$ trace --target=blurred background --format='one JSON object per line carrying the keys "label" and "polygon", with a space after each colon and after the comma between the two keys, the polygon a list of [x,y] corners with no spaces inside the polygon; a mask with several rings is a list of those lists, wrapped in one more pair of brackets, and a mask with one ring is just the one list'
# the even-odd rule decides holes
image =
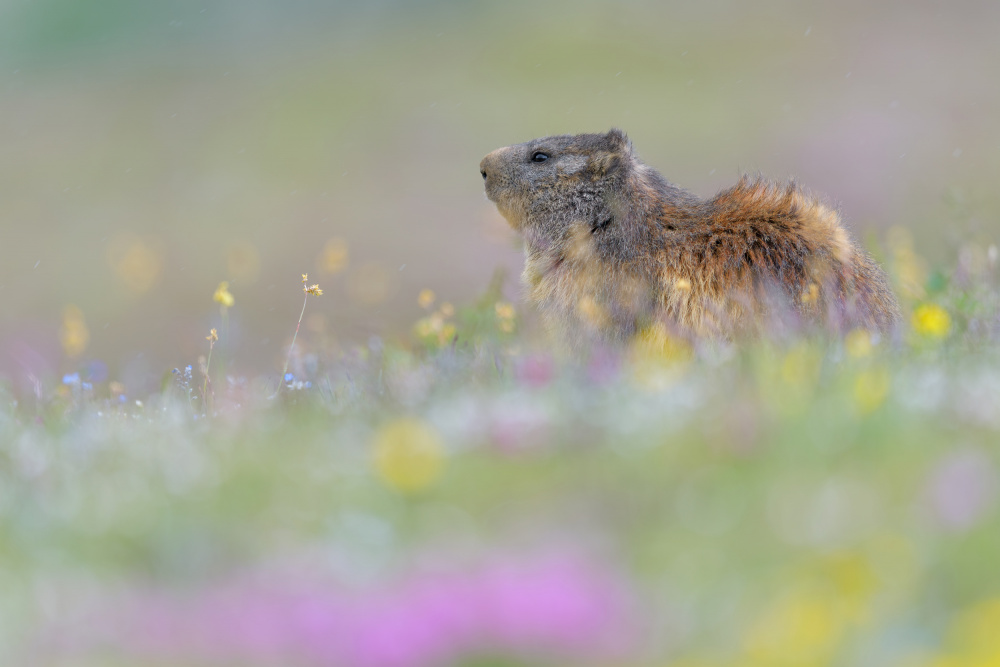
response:
{"label": "blurred background", "polygon": [[626,129],[642,158],[671,180],[707,197],[748,170],[799,181],[837,204],[856,235],[875,249],[893,225],[909,229],[919,252],[933,262],[948,262],[964,240],[994,243],[1000,231],[1000,4],[992,0],[950,2],[642,2],[402,2],[237,1],[1,0],[0,22],[0,373],[45,378],[96,362],[131,386],[156,383],[164,372],[204,354],[207,330],[222,323],[213,295],[222,280],[233,296],[225,342],[236,365],[246,371],[277,371],[301,306],[300,274],[306,273],[327,292],[307,312],[305,330],[347,342],[406,332],[421,313],[418,292],[430,287],[442,300],[462,304],[484,291],[498,266],[509,273],[503,290],[516,302],[521,258],[517,240],[484,196],[477,162],[493,148],[544,135]]}

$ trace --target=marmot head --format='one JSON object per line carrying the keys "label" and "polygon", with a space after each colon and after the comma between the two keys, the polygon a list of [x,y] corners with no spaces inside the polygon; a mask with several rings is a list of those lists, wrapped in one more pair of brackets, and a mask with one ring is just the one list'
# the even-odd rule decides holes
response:
{"label": "marmot head", "polygon": [[480,172],[485,182],[486,196],[496,204],[499,211],[517,231],[534,235],[539,234],[551,238],[571,233],[573,227],[582,225],[597,229],[611,219],[614,193],[627,178],[634,161],[631,143],[621,130],[613,129],[607,133],[552,136],[498,149],[487,155],[480,163]]}

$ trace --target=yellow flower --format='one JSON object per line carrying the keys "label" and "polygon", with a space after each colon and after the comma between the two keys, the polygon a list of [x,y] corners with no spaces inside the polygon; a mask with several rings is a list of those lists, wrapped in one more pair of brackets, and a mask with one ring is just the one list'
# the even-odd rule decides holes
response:
{"label": "yellow flower", "polygon": [[678,278],[674,284],[675,288],[682,291],[690,291],[692,287],[692,284],[690,280],[686,278]]}
{"label": "yellow flower", "polygon": [[307,283],[308,279],[308,274],[304,274],[306,273],[302,274],[302,279],[301,281],[304,286]]}
{"label": "yellow flower", "polygon": [[831,658],[844,631],[844,620],[836,611],[831,599],[803,591],[794,593],[777,601],[754,620],[744,638],[745,649],[752,662],[774,666],[787,665],[815,665],[824,664]]}
{"label": "yellow flower", "polygon": [[439,311],[443,317],[451,317],[454,313],[454,308],[452,304],[448,302],[445,302],[441,304]]}
{"label": "yellow flower", "polygon": [[212,328],[209,335],[205,338],[211,343],[213,343],[219,340],[216,328]]}
{"label": "yellow flower", "polygon": [[383,482],[390,487],[403,492],[416,492],[426,488],[435,482],[443,471],[445,456],[442,442],[438,432],[422,421],[410,418],[396,419],[381,427],[374,436],[374,462],[377,473]]}
{"label": "yellow flower", "polygon": [[417,300],[418,305],[422,308],[428,308],[435,302],[435,293],[429,289],[422,289],[419,294]]}
{"label": "yellow flower", "polygon": [[890,376],[886,368],[875,368],[861,373],[855,378],[853,393],[855,401],[861,413],[866,414],[872,412],[882,404],[887,396],[890,388]]}
{"label": "yellow flower", "polygon": [[781,364],[781,377],[787,384],[799,388],[806,388],[814,386],[819,380],[822,367],[822,357],[818,350],[803,342],[796,345],[787,352]]}
{"label": "yellow flower", "polygon": [[72,358],[81,355],[88,346],[90,334],[82,312],[78,307],[70,305],[63,310],[63,321],[60,333],[60,342],[67,356]]}
{"label": "yellow flower", "polygon": [[857,328],[849,332],[844,339],[844,346],[848,356],[855,359],[863,358],[871,354],[873,347],[871,335],[866,329]]}
{"label": "yellow flower", "polygon": [[496,316],[502,320],[508,320],[514,318],[515,312],[513,305],[507,302],[497,302],[495,305]]}
{"label": "yellow flower", "polygon": [[323,294],[323,290],[319,286],[318,284],[314,284],[307,287],[304,284],[303,288],[303,292],[308,295],[319,296]]}
{"label": "yellow flower", "polygon": [[439,334],[439,344],[444,345],[452,341],[457,331],[455,325],[448,323],[443,325]]}
{"label": "yellow flower", "polygon": [[125,287],[134,295],[144,294],[156,285],[162,272],[164,262],[161,244],[152,239],[143,239],[133,235],[123,234],[113,237],[109,243],[107,255],[109,263]]}
{"label": "yellow flower", "polygon": [[214,301],[227,308],[233,306],[234,302],[234,297],[228,290],[229,285],[228,281],[222,281],[218,286],[213,296]]}
{"label": "yellow flower", "polygon": [[917,307],[912,314],[911,325],[916,332],[922,335],[934,338],[944,338],[949,334],[951,327],[951,319],[946,310],[936,304],[926,303]]}

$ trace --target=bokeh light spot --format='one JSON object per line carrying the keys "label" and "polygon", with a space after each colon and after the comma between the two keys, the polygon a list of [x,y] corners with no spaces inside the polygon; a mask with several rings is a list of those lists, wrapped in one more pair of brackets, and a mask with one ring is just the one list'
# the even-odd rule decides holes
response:
{"label": "bokeh light spot", "polygon": [[417,419],[404,418],[392,421],[381,427],[375,435],[374,444],[375,467],[381,480],[390,487],[403,492],[414,492],[422,490],[435,482],[443,470],[445,459],[444,449],[440,435],[429,425]]}
{"label": "bokeh light spot", "polygon": [[80,356],[86,349],[90,340],[90,334],[82,311],[76,306],[70,305],[64,308],[62,318],[62,325],[60,331],[60,342],[65,353],[68,357],[73,358]]}

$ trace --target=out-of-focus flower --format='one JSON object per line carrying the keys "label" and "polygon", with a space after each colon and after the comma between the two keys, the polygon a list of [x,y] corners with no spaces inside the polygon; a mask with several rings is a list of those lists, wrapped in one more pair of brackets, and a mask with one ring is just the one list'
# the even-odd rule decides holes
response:
{"label": "out-of-focus flower", "polygon": [[822,364],[822,357],[820,351],[814,346],[810,345],[806,342],[801,342],[793,347],[786,353],[781,365],[781,378],[789,385],[799,388],[812,387],[818,382]]}
{"label": "out-of-focus flower", "polygon": [[343,239],[339,238],[332,238],[326,242],[317,261],[320,272],[326,274],[334,274],[342,271],[348,266],[349,255],[347,242]]}
{"label": "out-of-focus flower", "polygon": [[631,650],[630,591],[617,574],[584,564],[573,558],[560,557],[508,560],[464,572],[414,576],[389,587],[346,594],[320,582],[290,585],[280,581],[235,582],[181,597],[149,595],[134,600],[102,626],[110,629],[100,640],[84,639],[71,657],[112,649],[119,656],[185,664],[316,664],[361,667],[433,667],[456,664],[484,653],[514,658],[535,657],[561,664],[577,664],[597,657],[611,661]]}
{"label": "out-of-focus flower", "polygon": [[513,305],[508,302],[501,301],[496,303],[494,307],[498,323],[499,329],[505,333],[513,333],[515,326],[515,317],[516,313]]}
{"label": "out-of-focus flower", "polygon": [[235,301],[234,297],[229,290],[229,285],[228,281],[222,281],[219,284],[213,295],[213,300],[225,308],[233,307]]}
{"label": "out-of-focus flower", "polygon": [[911,318],[911,325],[918,334],[932,338],[940,339],[946,337],[951,329],[951,318],[945,309],[935,304],[925,303],[915,308]]}
{"label": "out-of-focus flower", "polygon": [[953,650],[947,654],[925,663],[931,667],[993,667],[1000,664],[1000,632],[1000,598],[993,597],[985,600],[957,615],[950,628],[949,637]]}
{"label": "out-of-focus flower", "polygon": [[857,407],[862,414],[871,413],[883,404],[889,392],[891,381],[889,371],[881,366],[863,371],[856,376],[853,387],[853,394]]}
{"label": "out-of-focus flower", "polygon": [[673,384],[679,376],[679,371],[683,365],[693,357],[693,349],[687,341],[670,333],[662,323],[656,323],[639,331],[632,343],[629,358],[629,365],[636,384],[649,391],[658,391]]}
{"label": "out-of-focus flower", "polygon": [[447,302],[443,302],[440,307],[439,311],[443,317],[450,317],[454,315],[454,307],[451,303]]}
{"label": "out-of-focus flower", "polygon": [[844,347],[847,354],[850,358],[858,359],[866,357],[870,355],[874,347],[871,334],[866,330],[861,328],[857,328],[850,331],[844,338]]}
{"label": "out-of-focus flower", "polygon": [[108,248],[108,261],[115,273],[129,291],[137,295],[146,293],[157,283],[161,274],[163,265],[162,251],[157,242],[126,234],[114,237],[110,242]]}
{"label": "out-of-focus flower", "polygon": [[377,431],[374,441],[374,460],[376,469],[381,480],[389,486],[402,492],[414,492],[422,490],[434,483],[443,471],[445,460],[445,454],[440,435],[430,426],[421,420],[406,418],[395,420],[384,425]]}
{"label": "out-of-focus flower", "polygon": [[515,375],[519,382],[529,387],[536,388],[544,386],[553,380],[555,373],[555,364],[550,356],[537,354],[528,356],[518,361],[515,370]]}
{"label": "out-of-focus flower", "polygon": [[83,313],[78,307],[71,305],[63,309],[62,325],[60,331],[60,342],[65,353],[68,357],[73,358],[80,356],[86,349],[89,344],[90,336]]}
{"label": "out-of-focus flower", "polygon": [[513,305],[508,302],[501,301],[496,303],[494,307],[497,317],[501,319],[512,319],[515,315],[515,310]]}
{"label": "out-of-focus flower", "polygon": [[219,340],[216,328],[212,328],[209,334],[206,338],[209,342],[213,344]]}
{"label": "out-of-focus flower", "polygon": [[932,507],[942,522],[950,528],[962,530],[972,527],[993,507],[997,496],[998,478],[997,472],[990,458],[980,450],[967,450],[949,454],[932,472],[928,490]]}
{"label": "out-of-focus flower", "polygon": [[806,592],[796,592],[779,599],[752,624],[745,637],[745,650],[753,664],[767,665],[775,667],[787,665],[822,665],[828,663],[845,629],[843,620],[828,597]]}
{"label": "out-of-focus flower", "polygon": [[426,289],[421,290],[416,301],[421,308],[427,309],[434,303],[436,296],[432,290],[424,288]]}

